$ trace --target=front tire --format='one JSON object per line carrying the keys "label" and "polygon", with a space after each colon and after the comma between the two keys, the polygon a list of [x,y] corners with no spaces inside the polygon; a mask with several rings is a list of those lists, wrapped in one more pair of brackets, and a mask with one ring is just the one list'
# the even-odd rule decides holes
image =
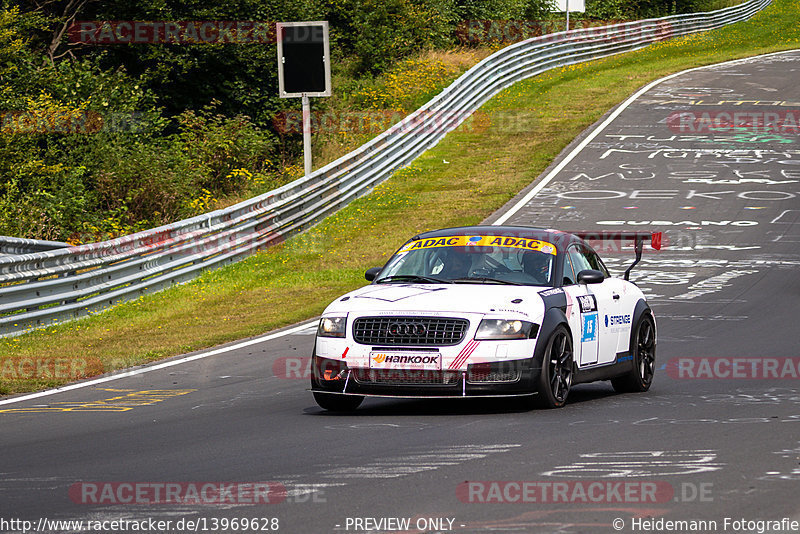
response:
{"label": "front tire", "polygon": [[326,410],[334,412],[348,412],[356,410],[360,406],[364,399],[364,396],[328,394],[317,392],[313,392],[313,395],[316,402],[320,407]]}
{"label": "front tire", "polygon": [[559,408],[565,405],[572,384],[573,376],[574,356],[570,332],[561,324],[555,330],[548,341],[547,347],[543,356],[542,367],[539,379],[537,399],[540,406],[547,408]]}
{"label": "front tire", "polygon": [[655,323],[650,313],[645,313],[637,324],[634,337],[631,342],[631,349],[633,353],[634,368],[627,374],[611,380],[614,390],[621,393],[636,392],[644,392],[649,390],[654,376],[655,366],[655,350],[656,346]]}

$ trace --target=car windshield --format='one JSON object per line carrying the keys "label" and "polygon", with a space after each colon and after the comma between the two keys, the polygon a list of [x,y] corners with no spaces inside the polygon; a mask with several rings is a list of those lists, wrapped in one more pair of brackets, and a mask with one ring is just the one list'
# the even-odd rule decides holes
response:
{"label": "car windshield", "polygon": [[390,260],[374,282],[379,283],[407,282],[419,283],[488,283],[551,286],[556,256],[556,247],[544,241],[504,236],[450,236],[412,241],[403,246]]}

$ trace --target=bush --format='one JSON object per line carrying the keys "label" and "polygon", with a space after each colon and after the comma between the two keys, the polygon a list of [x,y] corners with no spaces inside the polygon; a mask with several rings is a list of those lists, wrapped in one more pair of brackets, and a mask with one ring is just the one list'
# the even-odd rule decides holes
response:
{"label": "bush", "polygon": [[586,14],[591,17],[608,20],[619,19],[625,19],[629,20],[660,17],[676,14],[711,10],[716,7],[714,0],[586,0]]}
{"label": "bush", "polygon": [[200,177],[198,185],[209,190],[216,195],[221,196],[243,190],[247,185],[247,173],[234,173],[234,169],[245,169],[251,172],[261,172],[268,169],[275,146],[275,141],[273,136],[255,127],[246,116],[238,115],[232,118],[219,114],[214,114],[210,106],[199,112],[187,111],[181,114],[178,119],[180,126],[179,143],[189,162],[189,168]]}
{"label": "bush", "polygon": [[[278,112],[297,107],[298,101],[277,98],[276,44],[152,44],[93,46],[68,44],[65,31],[71,20],[246,20],[263,21],[330,20],[332,62],[339,105],[408,112],[441,89],[455,67],[418,54],[422,50],[448,48],[457,43],[456,30],[462,21],[472,19],[536,19],[548,17],[551,0],[270,0],[225,0],[180,2],[109,0],[105,2],[19,2],[19,7],[0,6],[0,188],[0,233],[14,236],[77,241],[103,239],[171,222],[268,190],[302,174],[300,135],[278,135],[272,121]],[[588,16],[628,19],[703,9],[722,0],[587,0]],[[313,104],[319,111],[332,104],[321,98]]]}

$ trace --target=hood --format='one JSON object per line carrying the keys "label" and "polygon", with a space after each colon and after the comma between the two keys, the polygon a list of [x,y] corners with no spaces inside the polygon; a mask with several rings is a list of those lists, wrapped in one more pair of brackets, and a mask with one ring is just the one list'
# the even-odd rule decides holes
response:
{"label": "hood", "polygon": [[[398,284],[372,284],[358,289],[340,297],[328,306],[324,313],[355,313],[360,315],[377,312],[420,313],[442,312],[460,314],[475,313],[508,317],[510,313],[515,318],[531,320],[541,318],[544,312],[544,305],[538,292],[547,289],[543,287],[488,284]],[[511,302],[520,298],[522,302]]]}

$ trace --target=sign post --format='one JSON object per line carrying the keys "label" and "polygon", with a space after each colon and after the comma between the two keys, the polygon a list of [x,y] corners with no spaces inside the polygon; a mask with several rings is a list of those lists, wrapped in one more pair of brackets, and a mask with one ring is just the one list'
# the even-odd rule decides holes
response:
{"label": "sign post", "polygon": [[311,174],[312,165],[311,144],[311,120],[310,97],[327,97],[331,95],[331,81],[328,21],[312,21],[310,22],[285,22],[276,24],[279,85],[279,97],[284,98],[301,98],[302,106],[304,165],[305,175]]}
{"label": "sign post", "polygon": [[301,99],[302,103],[302,124],[303,138],[304,160],[304,175],[309,175],[312,171],[311,135],[311,119],[310,100],[308,94],[303,94]]}
{"label": "sign post", "polygon": [[566,13],[566,31],[569,31],[570,15],[570,11],[584,13],[585,11],[585,0],[557,0],[555,8],[556,11],[562,11]]}

